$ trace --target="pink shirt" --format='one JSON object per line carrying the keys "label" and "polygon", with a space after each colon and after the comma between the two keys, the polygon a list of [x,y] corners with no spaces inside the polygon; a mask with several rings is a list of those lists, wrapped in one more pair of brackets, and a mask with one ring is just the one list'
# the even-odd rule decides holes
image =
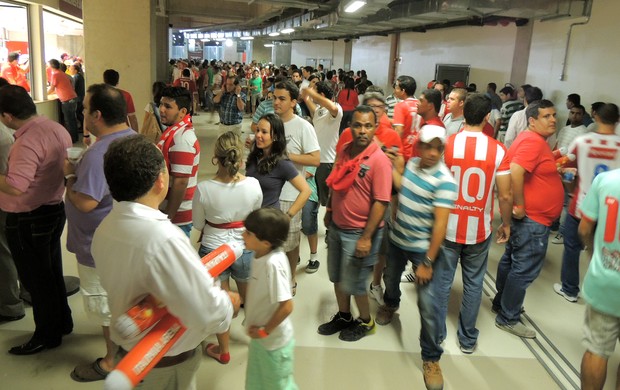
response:
{"label": "pink shirt", "polygon": [[[333,191],[332,196],[333,221],[340,229],[364,229],[368,220],[372,204],[376,201],[389,202],[391,197],[392,181],[392,166],[390,161],[383,151],[380,148],[361,163],[369,168],[362,177],[358,176],[351,187],[348,191]],[[344,159],[345,161],[350,159],[349,148],[345,147],[344,152],[338,153],[337,159]],[[383,220],[380,225],[383,226]]]}
{"label": "pink shirt", "polygon": [[66,148],[72,146],[71,137],[63,126],[43,116],[36,116],[15,132],[15,141],[9,153],[8,168],[6,179],[6,183],[22,192],[21,196],[12,196],[0,192],[0,208],[7,212],[29,212],[43,205],[51,205],[61,203],[65,188],[64,183],[63,166],[66,155]]}

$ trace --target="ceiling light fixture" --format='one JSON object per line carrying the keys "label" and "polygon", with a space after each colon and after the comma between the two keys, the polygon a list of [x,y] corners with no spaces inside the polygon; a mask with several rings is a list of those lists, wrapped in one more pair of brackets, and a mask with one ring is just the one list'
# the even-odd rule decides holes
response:
{"label": "ceiling light fixture", "polygon": [[281,33],[285,34],[289,34],[294,32],[295,30],[292,28],[286,28],[281,30]]}
{"label": "ceiling light fixture", "polygon": [[239,40],[252,40],[255,38],[251,36],[244,36],[239,38],[241,39]]}
{"label": "ceiling light fixture", "polygon": [[233,41],[231,39],[227,39],[226,38],[225,43],[227,47],[231,47],[233,45]]}
{"label": "ceiling light fixture", "polygon": [[272,32],[268,34],[270,37],[275,37],[280,35],[280,32]]}
{"label": "ceiling light fixture", "polygon": [[344,10],[347,13],[352,13],[357,11],[361,8],[366,5],[366,1],[362,0],[353,0],[346,4]]}
{"label": "ceiling light fixture", "polygon": [[264,44],[264,47],[269,47],[267,48],[274,47],[274,44],[270,43],[266,43],[268,44]]}

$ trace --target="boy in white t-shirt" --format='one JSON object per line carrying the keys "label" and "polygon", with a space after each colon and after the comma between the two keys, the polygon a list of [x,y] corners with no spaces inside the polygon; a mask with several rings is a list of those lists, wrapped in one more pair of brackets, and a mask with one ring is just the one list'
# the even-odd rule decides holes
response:
{"label": "boy in white t-shirt", "polygon": [[298,389],[293,377],[293,363],[294,349],[293,328],[289,316],[293,310],[292,295],[290,284],[290,268],[286,254],[280,248],[287,239],[290,219],[283,211],[273,208],[261,208],[250,213],[245,221],[246,230],[243,234],[246,249],[254,251],[254,256],[245,304],[246,324],[246,331],[252,339],[249,346],[248,362],[245,389],[288,390]]}

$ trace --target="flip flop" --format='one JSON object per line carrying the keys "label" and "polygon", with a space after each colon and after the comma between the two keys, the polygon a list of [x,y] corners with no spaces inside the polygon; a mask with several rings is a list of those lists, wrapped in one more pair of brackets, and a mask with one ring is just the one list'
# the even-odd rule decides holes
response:
{"label": "flip flop", "polygon": [[228,364],[230,360],[230,353],[221,354],[215,351],[217,348],[219,351],[219,345],[211,343],[208,343],[205,349],[205,353],[210,357],[214,359],[220,363],[221,364]]}
{"label": "flip flop", "polygon": [[94,362],[87,364],[79,365],[74,368],[70,375],[73,380],[80,382],[92,382],[106,379],[109,372],[103,369],[100,365],[100,363],[104,358],[97,358]]}

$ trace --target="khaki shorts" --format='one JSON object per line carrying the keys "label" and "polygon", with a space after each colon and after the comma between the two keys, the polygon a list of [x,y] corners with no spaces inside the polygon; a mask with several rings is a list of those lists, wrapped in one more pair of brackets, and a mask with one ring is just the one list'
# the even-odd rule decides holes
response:
{"label": "khaki shorts", "polygon": [[[301,232],[301,218],[302,214],[301,210],[291,219],[290,224],[289,231],[286,242],[283,244],[282,249],[284,252],[288,252],[294,249],[299,246],[300,242]],[[284,201],[280,200],[280,209],[286,214],[294,202],[290,201]]]}
{"label": "khaki shorts", "polygon": [[620,338],[620,317],[616,317],[605,313],[599,312],[590,305],[586,304],[585,318],[584,322],[582,343],[585,348],[592,353],[607,359],[612,355],[615,349],[616,343]]}
{"label": "khaki shorts", "polygon": [[110,320],[111,316],[108,304],[107,292],[102,288],[100,281],[99,276],[95,268],[86,266],[78,263],[78,273],[80,280],[80,291],[83,299],[84,309],[88,317],[93,321],[102,326],[110,327]]}

